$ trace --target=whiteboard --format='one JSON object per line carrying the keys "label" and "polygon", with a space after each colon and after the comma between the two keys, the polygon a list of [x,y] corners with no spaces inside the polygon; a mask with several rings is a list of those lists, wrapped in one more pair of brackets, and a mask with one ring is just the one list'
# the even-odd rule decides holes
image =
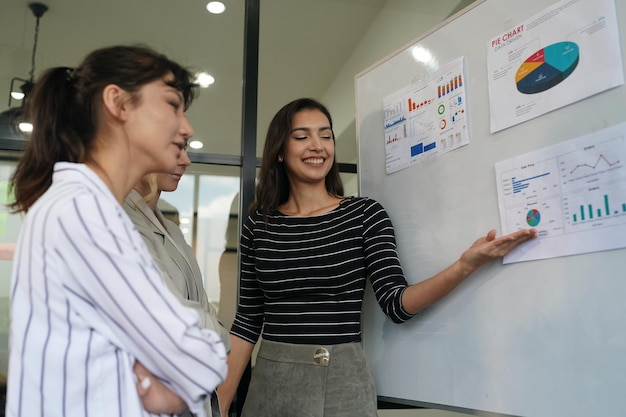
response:
{"label": "whiteboard", "polygon": [[[612,250],[512,263],[493,262],[475,273],[448,296],[403,325],[394,324],[384,316],[369,290],[364,303],[363,346],[375,376],[379,397],[392,402],[436,407],[485,415],[545,416],[556,417],[625,415],[626,404],[626,249]],[[626,122],[626,88],[621,85],[491,134],[486,54],[488,39],[550,6],[543,0],[487,0],[478,2],[406,46],[355,76],[359,194],[377,199],[386,208],[395,227],[399,253],[408,282],[413,283],[428,278],[456,260],[475,239],[494,227],[501,234],[494,164],[510,158]],[[387,175],[386,170],[383,99],[406,86],[428,79],[432,71],[411,57],[412,46],[424,46],[441,64],[464,57],[470,144]],[[619,24],[626,22],[626,0],[614,1]],[[622,56],[626,53],[624,30],[620,28]]]}

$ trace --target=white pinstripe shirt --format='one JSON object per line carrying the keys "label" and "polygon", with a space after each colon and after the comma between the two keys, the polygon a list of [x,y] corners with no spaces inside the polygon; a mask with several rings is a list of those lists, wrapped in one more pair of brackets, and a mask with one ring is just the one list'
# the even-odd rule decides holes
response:
{"label": "white pinstripe shirt", "polygon": [[148,416],[138,398],[132,366],[137,359],[182,397],[193,412],[204,417],[203,402],[226,375],[225,349],[217,334],[200,327],[197,314],[182,305],[168,290],[142,239],[122,208],[98,176],[83,164],[56,163],[52,186],[31,208],[25,217],[16,249],[11,284],[11,317],[7,404],[7,417],[60,416],[109,417]]}

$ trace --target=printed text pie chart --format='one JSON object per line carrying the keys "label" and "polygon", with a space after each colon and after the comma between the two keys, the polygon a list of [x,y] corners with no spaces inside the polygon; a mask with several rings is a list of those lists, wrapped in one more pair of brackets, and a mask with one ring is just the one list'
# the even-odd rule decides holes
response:
{"label": "printed text pie chart", "polygon": [[575,69],[579,61],[579,48],[574,42],[558,42],[538,50],[524,61],[517,71],[515,79],[518,91],[525,94],[535,94],[548,90],[567,78]]}

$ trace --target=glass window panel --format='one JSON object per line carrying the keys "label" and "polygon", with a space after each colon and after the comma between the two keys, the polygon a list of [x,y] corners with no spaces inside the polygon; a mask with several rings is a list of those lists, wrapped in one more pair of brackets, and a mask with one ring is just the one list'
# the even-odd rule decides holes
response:
{"label": "glass window panel", "polygon": [[17,163],[13,161],[0,160],[0,255],[0,297],[0,378],[7,376],[8,359],[9,306],[10,280],[12,267],[13,263],[10,259],[12,245],[16,243],[21,225],[21,215],[10,214],[6,204],[10,202],[7,193],[8,182],[13,171]]}
{"label": "glass window panel", "polygon": [[[116,44],[144,44],[152,47],[194,71],[205,71],[214,77],[215,82],[208,87],[200,89],[200,93],[187,113],[195,133],[194,138],[203,142],[205,146],[193,152],[239,155],[241,151],[241,118],[245,1],[224,2],[227,9],[220,15],[210,14],[205,7],[207,2],[181,2],[166,0],[138,0],[128,1],[116,0],[101,2],[78,0],[64,0],[60,2],[47,3],[50,9],[40,17],[34,72],[35,79],[47,68],[55,66],[77,66],[86,54],[98,48]],[[11,100],[9,94],[12,78],[28,79],[31,71],[31,59],[34,46],[36,19],[28,7],[29,2],[10,0],[0,2],[0,114],[9,108],[19,108],[24,100]],[[0,122],[0,139],[9,139],[3,130]],[[14,87],[19,87],[23,82],[16,82]]]}

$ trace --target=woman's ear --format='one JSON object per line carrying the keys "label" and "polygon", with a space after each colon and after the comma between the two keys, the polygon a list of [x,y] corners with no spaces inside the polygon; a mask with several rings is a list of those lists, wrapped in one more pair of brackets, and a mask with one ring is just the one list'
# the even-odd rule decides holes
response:
{"label": "woman's ear", "polygon": [[103,106],[103,110],[111,117],[122,120],[125,120],[126,116],[126,107],[128,99],[128,93],[120,87],[114,84],[108,84],[103,90],[102,94]]}

